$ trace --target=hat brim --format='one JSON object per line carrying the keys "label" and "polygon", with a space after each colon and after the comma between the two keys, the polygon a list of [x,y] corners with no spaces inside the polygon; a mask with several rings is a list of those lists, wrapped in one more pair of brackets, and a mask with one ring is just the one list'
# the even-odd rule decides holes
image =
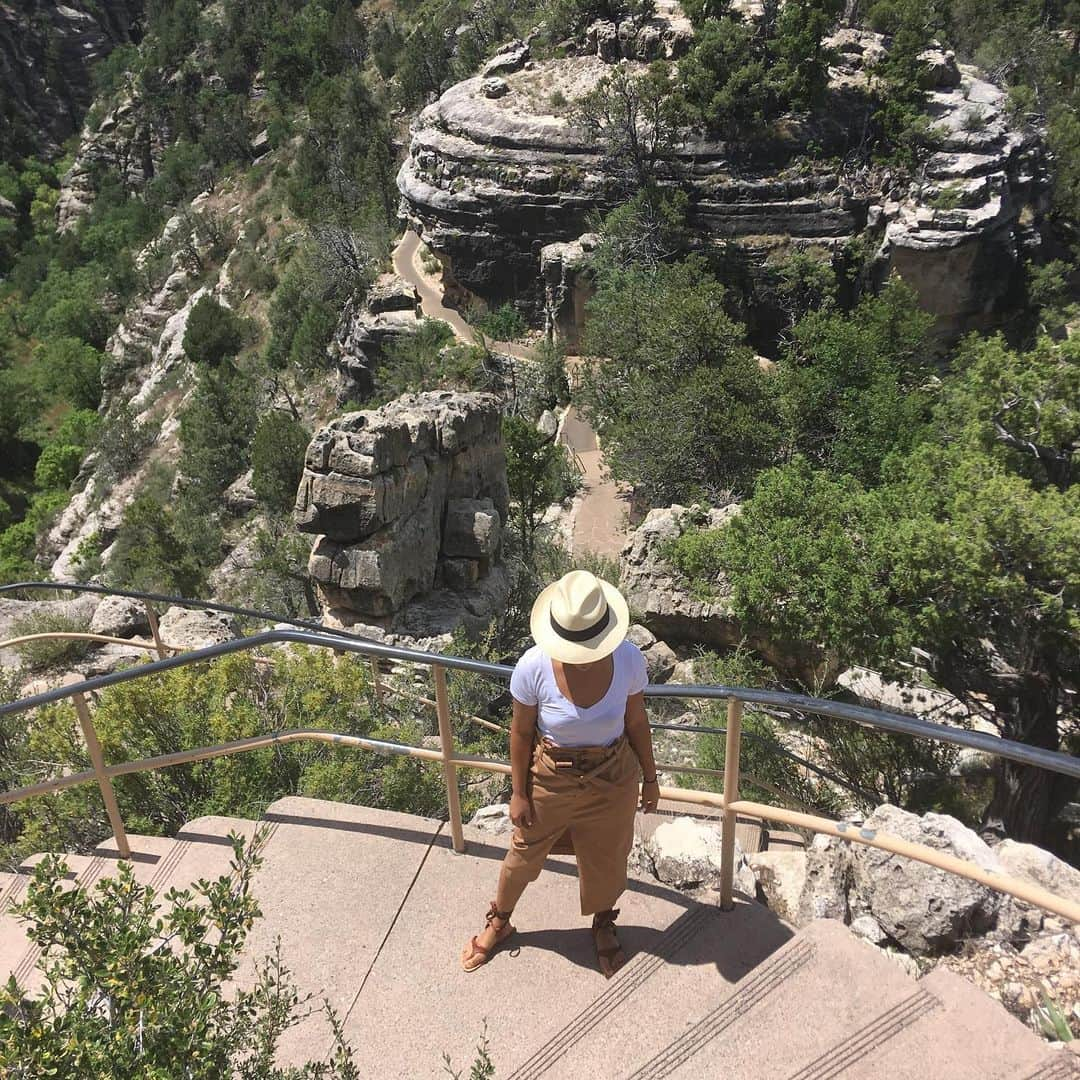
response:
{"label": "hat brim", "polygon": [[540,593],[533,605],[530,618],[530,629],[536,643],[546,655],[561,662],[573,664],[590,663],[610,655],[626,637],[630,622],[628,605],[618,589],[602,579],[596,579],[603,592],[612,617],[605,627],[596,637],[581,642],[564,640],[552,627],[550,617],[551,602],[559,582],[555,582]]}

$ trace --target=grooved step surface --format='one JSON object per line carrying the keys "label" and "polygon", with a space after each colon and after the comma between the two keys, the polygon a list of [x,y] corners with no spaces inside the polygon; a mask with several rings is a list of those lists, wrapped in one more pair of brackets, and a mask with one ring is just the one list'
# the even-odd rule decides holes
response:
{"label": "grooved step surface", "polygon": [[[661,1041],[651,1056],[640,1034],[636,1039],[644,1065],[615,1074],[639,1080],[687,1080],[719,1071],[742,1080],[775,1080],[779,1077],[822,1078],[834,1075],[838,1059],[845,1069],[870,1055],[918,1016],[925,1003],[912,999],[917,986],[883,955],[856,939],[840,924],[821,920],[802,931],[790,945],[746,976],[730,995],[719,1001],[673,1038]],[[622,1033],[612,1033],[614,1043]]]}
{"label": "grooved step surface", "polygon": [[[926,1055],[927,1047],[933,1047],[933,1064],[942,1074],[960,1080],[1012,1080],[1061,1057],[1052,1051],[983,991],[958,975],[943,969],[935,969],[915,984],[936,999],[937,1009],[903,1032],[871,1062],[855,1066],[845,1075],[857,1080],[872,1080],[886,1074],[892,1080],[926,1080],[930,1063]],[[958,1039],[957,1032],[978,1032],[978,1038]]]}
{"label": "grooved step surface", "polygon": [[[517,932],[485,967],[467,974],[460,967],[460,954],[468,939],[483,928],[483,916],[494,891],[507,839],[466,830],[470,845],[465,856],[453,853],[445,836],[433,847],[347,1024],[347,1034],[358,1049],[361,1072],[384,1080],[444,1076],[440,1059],[448,1052],[456,1068],[468,1068],[485,1022],[497,1075],[503,1080],[574,1024],[580,1025],[568,1041],[587,1035],[591,1027],[587,1013],[632,980],[638,989],[622,1008],[652,1009],[667,934],[680,934],[687,920],[698,926],[713,913],[688,898],[653,882],[633,881],[620,901],[620,935],[630,964],[607,983],[597,970],[589,918],[581,916],[575,863],[568,857],[550,859],[538,880],[530,885],[512,916]],[[575,1076],[576,1062],[559,1059],[548,1076]],[[401,1017],[416,1018],[405,1035]]]}

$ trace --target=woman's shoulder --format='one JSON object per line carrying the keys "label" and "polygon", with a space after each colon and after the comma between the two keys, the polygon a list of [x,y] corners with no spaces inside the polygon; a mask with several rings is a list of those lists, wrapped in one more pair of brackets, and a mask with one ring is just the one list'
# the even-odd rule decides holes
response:
{"label": "woman's shoulder", "polygon": [[628,663],[635,664],[645,660],[644,654],[637,645],[632,642],[629,638],[624,638],[622,642],[617,646],[615,654],[617,660]]}
{"label": "woman's shoulder", "polygon": [[515,665],[515,672],[524,674],[527,673],[535,673],[540,671],[543,663],[544,655],[539,646],[535,645],[524,651]]}

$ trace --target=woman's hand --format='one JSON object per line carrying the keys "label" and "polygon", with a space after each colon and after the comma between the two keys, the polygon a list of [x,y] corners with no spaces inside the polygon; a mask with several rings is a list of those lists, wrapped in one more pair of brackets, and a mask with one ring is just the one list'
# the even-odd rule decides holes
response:
{"label": "woman's hand", "polygon": [[512,824],[517,827],[532,826],[533,814],[530,800],[524,795],[512,794],[509,806],[509,814]]}
{"label": "woman's hand", "polygon": [[656,811],[659,800],[659,788],[658,781],[654,779],[650,782],[643,782],[641,794],[641,808],[643,812],[647,813]]}

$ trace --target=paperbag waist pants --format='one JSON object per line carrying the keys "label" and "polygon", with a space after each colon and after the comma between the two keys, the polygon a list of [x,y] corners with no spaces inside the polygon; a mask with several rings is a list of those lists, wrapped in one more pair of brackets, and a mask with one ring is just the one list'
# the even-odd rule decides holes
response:
{"label": "paperbag waist pants", "polygon": [[[565,831],[570,833],[578,865],[581,911],[584,916],[611,909],[627,885],[627,860],[633,843],[635,814],[638,803],[639,763],[625,735],[610,747],[560,749],[541,742],[535,747],[530,772],[532,825],[516,828],[503,863],[500,890],[504,906],[512,910],[527,884],[538,877],[546,858]],[[559,760],[574,759],[571,767],[559,767]]]}

